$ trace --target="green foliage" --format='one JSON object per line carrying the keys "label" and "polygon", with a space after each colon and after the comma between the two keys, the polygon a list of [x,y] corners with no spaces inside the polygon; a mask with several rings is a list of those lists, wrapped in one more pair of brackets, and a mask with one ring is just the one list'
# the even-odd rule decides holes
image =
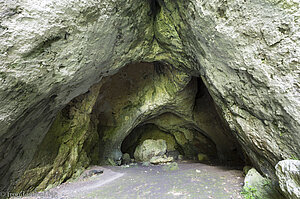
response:
{"label": "green foliage", "polygon": [[254,194],[258,191],[257,190],[255,187],[247,186],[249,187],[244,187],[242,192],[241,193],[245,198],[246,199],[257,199],[256,194]]}
{"label": "green foliage", "polygon": [[265,187],[271,185],[271,180],[269,179],[265,179],[263,183],[264,188]]}
{"label": "green foliage", "polygon": [[283,136],[283,133],[281,132],[279,133],[280,137]]}
{"label": "green foliage", "polygon": [[112,166],[116,166],[118,165],[114,162],[115,161],[110,158],[107,159],[107,160],[110,165]]}
{"label": "green foliage", "polygon": [[299,160],[299,158],[294,155],[292,155],[290,159],[297,160]]}

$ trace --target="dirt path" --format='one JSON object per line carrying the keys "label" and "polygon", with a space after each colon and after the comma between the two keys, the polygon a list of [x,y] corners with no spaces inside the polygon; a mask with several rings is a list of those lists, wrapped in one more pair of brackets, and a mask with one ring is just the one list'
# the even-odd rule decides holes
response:
{"label": "dirt path", "polygon": [[80,180],[76,182],[66,183],[34,197],[25,197],[32,199],[43,198],[68,199],[66,198],[91,199],[95,198],[104,199],[158,199],[178,198],[182,199],[186,198],[213,199],[236,199],[243,198],[240,194],[243,182],[242,171],[218,166],[213,166],[197,163],[178,163],[179,169],[171,171],[164,166],[150,166],[146,167],[141,165],[133,166],[128,168],[120,167],[96,167],[104,170],[104,173],[99,175]]}

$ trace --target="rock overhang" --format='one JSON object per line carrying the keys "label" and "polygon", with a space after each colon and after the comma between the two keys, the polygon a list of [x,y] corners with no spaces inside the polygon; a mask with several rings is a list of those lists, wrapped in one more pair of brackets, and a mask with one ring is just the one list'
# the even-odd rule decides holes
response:
{"label": "rock overhang", "polygon": [[[236,134],[244,149],[258,169],[270,176],[274,175],[274,166],[279,160],[299,155],[299,100],[297,96],[296,75],[299,51],[299,25],[297,21],[297,2],[282,1],[274,5],[272,1],[259,2],[221,1],[212,1],[207,3],[196,1],[155,1],[161,7],[155,18],[149,17],[150,5],[147,1],[131,1],[127,3],[111,1],[89,1],[85,4],[78,4],[74,1],[41,1],[34,8],[26,2],[2,3],[4,10],[1,23],[1,40],[3,55],[0,60],[3,66],[1,70],[2,85],[1,90],[2,103],[1,116],[1,164],[3,179],[15,178],[19,175],[14,170],[24,170],[31,158],[36,146],[44,135],[57,112],[72,99],[85,91],[104,76],[108,76],[131,61],[162,61],[168,63],[174,67],[195,75],[201,74],[214,100],[218,104],[225,119]],[[284,23],[290,28],[277,34],[276,30]],[[280,39],[274,43],[270,39],[275,33]],[[49,19],[48,23],[34,23],[42,19]],[[267,20],[270,16],[274,18],[274,23]],[[27,29],[19,28],[28,23]]]}

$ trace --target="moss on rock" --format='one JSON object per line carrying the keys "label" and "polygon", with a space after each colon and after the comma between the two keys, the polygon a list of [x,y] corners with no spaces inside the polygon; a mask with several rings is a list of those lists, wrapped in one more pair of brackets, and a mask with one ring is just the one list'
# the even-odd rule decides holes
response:
{"label": "moss on rock", "polygon": [[97,97],[101,83],[92,87],[89,92],[72,100],[57,116],[45,137],[39,146],[31,163],[20,180],[18,182],[15,188],[15,191],[20,191],[24,190],[31,191],[38,191],[50,188],[72,178],[76,177],[91,163],[98,162],[98,135],[94,125],[91,122],[91,113]]}

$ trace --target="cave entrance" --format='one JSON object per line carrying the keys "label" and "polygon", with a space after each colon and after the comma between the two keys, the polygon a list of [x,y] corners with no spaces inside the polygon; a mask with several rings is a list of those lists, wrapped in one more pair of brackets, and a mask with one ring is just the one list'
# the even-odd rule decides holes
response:
{"label": "cave entrance", "polygon": [[[94,85],[85,93],[75,98],[60,111],[37,150],[25,173],[19,181],[16,187],[20,190],[43,190],[50,184],[59,184],[79,174],[90,165],[107,164],[120,164],[125,153],[129,154],[128,159],[135,158],[135,152],[144,142],[159,142],[164,148],[155,155],[156,162],[168,160],[185,159],[203,162],[216,162],[229,165],[243,164],[243,158],[241,150],[227,125],[222,119],[214,102],[200,77],[194,77],[182,71],[177,70],[166,64],[158,62],[152,63],[133,63],[126,66],[113,75],[104,78],[98,83]],[[37,176],[36,180],[31,181],[32,176]]]}
{"label": "cave entrance", "polygon": [[114,162],[120,164],[122,158],[127,153],[131,159],[136,159],[135,154],[136,149],[146,140],[164,140],[166,143],[165,157],[173,157],[173,160],[180,158],[203,162],[230,164],[242,164],[242,154],[239,146],[235,141],[228,127],[218,113],[217,108],[206,87],[200,77],[194,77],[181,71],[176,70],[168,65],[158,62],[152,63],[136,63],[127,65],[114,75],[106,78],[103,82],[93,109],[94,118],[97,118],[97,130],[99,137],[100,148],[99,152],[100,162],[103,164]]}
{"label": "cave entrance", "polygon": [[[146,122],[146,124],[141,125],[134,129],[123,141],[121,146],[121,150],[123,154],[129,154],[130,158],[135,160],[141,160],[138,153],[139,145],[143,145],[146,140],[164,140],[166,143],[166,150],[165,157],[171,157],[170,161],[183,160],[192,160],[207,163],[214,163],[218,161],[218,155],[217,148],[215,144],[211,139],[195,129],[191,128],[191,126],[182,126],[185,122],[185,121],[171,113],[166,113],[158,117]],[[176,123],[171,126],[167,126],[174,121]],[[124,160],[125,162],[128,160]]]}

